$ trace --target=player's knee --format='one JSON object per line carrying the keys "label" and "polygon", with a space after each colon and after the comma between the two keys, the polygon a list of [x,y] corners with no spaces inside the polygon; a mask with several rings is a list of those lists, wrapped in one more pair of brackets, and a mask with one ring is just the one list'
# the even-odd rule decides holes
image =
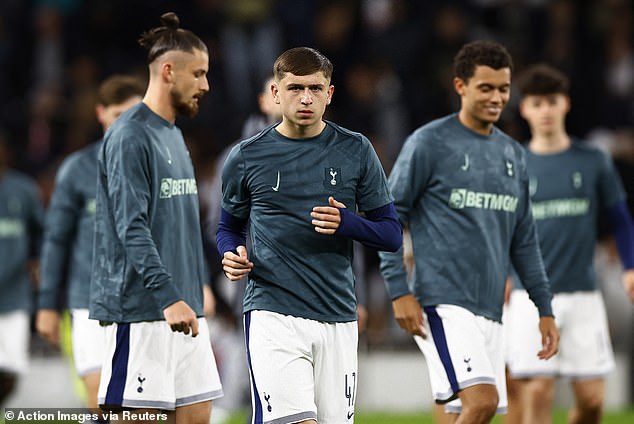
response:
{"label": "player's knee", "polygon": [[463,411],[461,415],[470,416],[470,422],[481,423],[488,423],[495,416],[499,401],[498,393],[494,391],[478,397],[476,401],[475,398],[473,402],[463,403]]}
{"label": "player's knee", "polygon": [[547,379],[534,379],[526,382],[523,387],[523,398],[527,404],[527,407],[531,408],[534,410],[549,410],[552,405],[554,397],[554,381]]}
{"label": "player's knee", "polygon": [[602,412],[604,402],[604,398],[602,393],[594,393],[577,400],[577,408],[581,411],[584,416],[600,416]]}

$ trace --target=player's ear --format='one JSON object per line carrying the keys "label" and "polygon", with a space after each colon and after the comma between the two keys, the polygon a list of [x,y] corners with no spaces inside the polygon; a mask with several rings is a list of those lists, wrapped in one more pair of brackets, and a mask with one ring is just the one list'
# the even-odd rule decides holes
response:
{"label": "player's ear", "polygon": [[165,81],[169,83],[173,82],[174,78],[174,71],[172,63],[168,62],[163,62],[161,65],[161,73]]}
{"label": "player's ear", "polygon": [[272,85],[271,83],[271,92],[274,99],[274,101],[276,104],[280,104],[279,91],[279,89],[277,83],[273,83]]}
{"label": "player's ear", "polygon": [[454,77],[453,82],[454,88],[458,95],[463,96],[465,91],[465,84],[464,80],[458,77]]}
{"label": "player's ear", "polygon": [[570,111],[571,107],[571,101],[569,96],[565,96],[566,108],[566,113],[568,113]]}
{"label": "player's ear", "polygon": [[95,114],[97,119],[99,123],[103,125],[104,121],[104,112],[105,108],[103,104],[98,103],[95,107]]}
{"label": "player's ear", "polygon": [[526,105],[526,98],[522,98],[519,103],[518,107],[519,111],[521,117],[526,120],[527,119],[526,114],[526,108],[525,103]]}
{"label": "player's ear", "polygon": [[333,94],[334,94],[334,85],[330,85],[328,89],[326,103],[328,105],[331,103]]}

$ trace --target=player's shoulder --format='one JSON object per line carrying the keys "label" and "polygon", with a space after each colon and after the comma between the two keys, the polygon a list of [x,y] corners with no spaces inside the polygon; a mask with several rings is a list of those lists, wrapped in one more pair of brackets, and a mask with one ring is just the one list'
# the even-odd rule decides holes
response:
{"label": "player's shoulder", "polygon": [[457,116],[457,114],[452,114],[432,120],[416,128],[410,133],[405,142],[409,148],[419,149],[424,147],[427,150],[436,146],[440,147],[445,144],[446,140],[453,138],[457,130],[459,130]]}
{"label": "player's shoulder", "polygon": [[72,173],[76,169],[82,167],[89,166],[97,161],[98,152],[101,145],[101,140],[100,140],[82,148],[68,155],[61,163],[58,171],[58,175]]}
{"label": "player's shoulder", "polygon": [[17,170],[13,169],[7,169],[0,179],[5,181],[8,185],[14,189],[19,192],[23,190],[32,193],[38,191],[37,184],[34,178],[27,174]]}
{"label": "player's shoulder", "polygon": [[[70,154],[63,160],[59,167],[55,178],[57,182],[75,180],[84,176],[85,176],[87,169],[96,168],[97,164],[97,158],[101,144],[101,139],[100,141],[93,143]],[[78,183],[82,183],[82,181],[75,181]]]}
{"label": "player's shoulder", "polygon": [[230,149],[232,151],[245,149],[250,147],[261,143],[270,141],[274,136],[273,132],[275,126],[279,124],[277,122],[266,127],[255,134],[239,141]]}
{"label": "player's shoulder", "polygon": [[134,150],[147,145],[150,137],[149,133],[148,122],[147,106],[143,107],[141,102],[121,114],[117,120],[109,127],[104,136],[103,141],[107,150],[110,149],[121,148],[125,150]]}
{"label": "player's shoulder", "polygon": [[351,139],[351,140],[362,143],[370,143],[366,136],[359,132],[353,131],[349,129],[343,127],[331,121],[325,120],[326,126],[331,128],[333,132],[339,136]]}
{"label": "player's shoulder", "polygon": [[571,142],[570,151],[574,154],[588,159],[592,158],[598,160],[605,160],[608,156],[608,154],[597,147],[580,139],[572,137]]}

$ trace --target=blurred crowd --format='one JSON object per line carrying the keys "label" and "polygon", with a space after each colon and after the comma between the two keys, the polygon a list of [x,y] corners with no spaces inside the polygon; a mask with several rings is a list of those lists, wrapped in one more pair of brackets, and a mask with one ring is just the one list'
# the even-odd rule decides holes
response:
{"label": "blurred crowd", "polygon": [[[202,100],[198,117],[179,121],[199,175],[199,188],[213,177],[219,154],[240,137],[244,122],[258,110],[256,97],[278,54],[291,46],[312,46],[323,52],[334,63],[334,101],[327,111],[327,118],[370,137],[388,174],[407,134],[425,122],[457,110],[458,100],[452,89],[452,57],[465,42],[475,39],[494,39],[508,46],[518,71],[533,62],[548,62],[570,75],[573,106],[566,123],[569,132],[612,153],[629,194],[630,210],[634,212],[634,2],[630,0],[498,0],[428,1],[406,0],[88,0],[1,0],[0,9],[0,126],[12,149],[11,166],[34,176],[47,203],[58,164],[70,153],[100,138],[100,127],[95,118],[94,107],[98,84],[112,73],[127,73],[147,78],[146,56],[135,40],[145,28],[157,25],[160,14],[171,9],[180,15],[182,26],[200,35],[210,48],[210,93]],[[411,341],[390,319],[391,310],[378,270],[376,253],[366,251],[360,281],[369,317],[363,341],[368,348],[392,346]],[[515,96],[499,125],[519,141],[527,140],[528,128],[517,112]],[[607,276],[612,271],[608,256],[603,259]],[[619,331],[631,332],[631,325]]]}

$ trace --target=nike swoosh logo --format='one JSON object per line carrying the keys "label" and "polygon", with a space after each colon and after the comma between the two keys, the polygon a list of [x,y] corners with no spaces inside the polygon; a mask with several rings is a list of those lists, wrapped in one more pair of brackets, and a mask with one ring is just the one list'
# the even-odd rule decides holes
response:
{"label": "nike swoosh logo", "polygon": [[278,170],[277,175],[277,179],[276,186],[272,187],[273,190],[277,192],[279,189],[280,177],[280,173]]}

